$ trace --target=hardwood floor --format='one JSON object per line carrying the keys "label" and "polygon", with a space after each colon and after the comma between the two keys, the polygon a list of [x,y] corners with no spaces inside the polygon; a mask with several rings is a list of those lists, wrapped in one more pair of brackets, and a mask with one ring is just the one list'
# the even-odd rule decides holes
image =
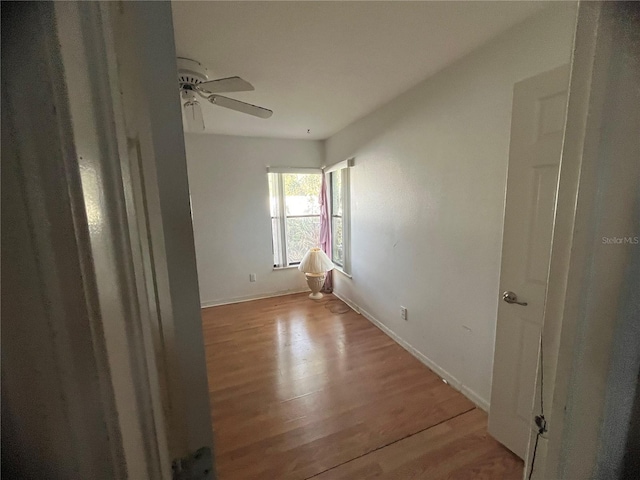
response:
{"label": "hardwood floor", "polygon": [[513,479],[522,477],[522,461],[486,434],[486,415],[363,317],[350,310],[343,314],[330,311],[345,306],[331,295],[318,302],[310,301],[305,293],[210,308],[202,310],[215,438],[217,471],[221,480],[275,479],[363,479],[367,478],[420,479],[460,478]]}

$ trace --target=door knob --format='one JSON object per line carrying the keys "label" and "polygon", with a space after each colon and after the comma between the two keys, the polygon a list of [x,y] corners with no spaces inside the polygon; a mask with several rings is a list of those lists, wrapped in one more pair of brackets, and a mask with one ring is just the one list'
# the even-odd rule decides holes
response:
{"label": "door knob", "polygon": [[502,296],[503,300],[508,303],[513,304],[517,304],[523,306],[528,306],[527,302],[522,302],[518,301],[517,295],[514,292],[510,291],[505,291]]}

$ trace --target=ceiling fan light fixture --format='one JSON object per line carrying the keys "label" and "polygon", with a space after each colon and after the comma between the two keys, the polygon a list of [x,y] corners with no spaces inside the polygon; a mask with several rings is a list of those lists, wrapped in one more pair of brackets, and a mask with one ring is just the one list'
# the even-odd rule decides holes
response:
{"label": "ceiling fan light fixture", "polygon": [[187,130],[193,132],[201,132],[205,130],[205,126],[202,111],[200,104],[197,100],[192,99],[184,103],[184,113],[186,122]]}

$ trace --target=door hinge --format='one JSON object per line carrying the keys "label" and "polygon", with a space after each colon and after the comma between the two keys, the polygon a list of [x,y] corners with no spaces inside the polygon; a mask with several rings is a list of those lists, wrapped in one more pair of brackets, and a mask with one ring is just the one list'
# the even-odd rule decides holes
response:
{"label": "door hinge", "polygon": [[213,464],[213,458],[211,448],[207,447],[202,447],[195,452],[183,458],[174,460],[172,464],[173,474],[173,480],[215,480]]}
{"label": "door hinge", "polygon": [[544,416],[545,415],[538,415],[534,417],[535,423],[538,428],[538,434],[541,435],[547,432],[547,422]]}

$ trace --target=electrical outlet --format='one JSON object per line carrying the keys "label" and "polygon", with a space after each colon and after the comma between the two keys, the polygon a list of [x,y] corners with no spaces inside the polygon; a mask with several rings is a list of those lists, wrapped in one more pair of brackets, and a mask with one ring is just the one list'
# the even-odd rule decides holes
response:
{"label": "electrical outlet", "polygon": [[406,307],[401,306],[400,311],[401,309],[401,318],[406,321],[408,320],[408,316],[407,309]]}
{"label": "electrical outlet", "polygon": [[255,273],[251,273],[249,277],[250,277],[250,282],[256,282],[256,275]]}

